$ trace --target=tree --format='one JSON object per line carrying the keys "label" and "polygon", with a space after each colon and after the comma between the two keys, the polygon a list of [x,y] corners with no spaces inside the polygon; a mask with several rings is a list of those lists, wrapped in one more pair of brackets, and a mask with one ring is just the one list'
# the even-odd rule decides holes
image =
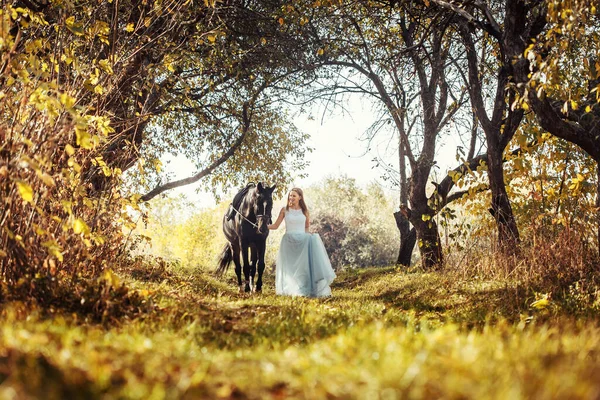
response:
{"label": "tree", "polygon": [[[402,263],[409,263],[414,239],[410,234],[408,218],[415,228],[424,266],[428,268],[441,265],[443,260],[436,221],[432,218],[438,210],[438,193],[427,194],[430,175],[434,162],[437,137],[459,109],[465,98],[465,92],[447,79],[447,68],[455,68],[453,42],[449,38],[449,20],[431,13],[427,7],[416,9],[409,6],[399,9],[367,2],[357,2],[310,21],[323,44],[323,64],[326,72],[323,93],[329,99],[343,93],[361,93],[377,100],[397,131],[399,138],[399,179],[401,207],[408,212],[398,218],[401,237],[401,255],[408,254],[408,260],[402,259]],[[410,179],[406,176],[406,161],[410,164]],[[402,249],[410,248],[410,252]]]}
{"label": "tree", "polygon": [[539,124],[550,133],[576,145],[591,157],[596,162],[596,177],[590,172],[577,178],[577,182],[596,181],[596,197],[597,245],[600,250],[600,160],[600,108],[599,104],[600,76],[600,65],[598,61],[598,54],[600,46],[600,32],[598,28],[598,1],[580,0],[571,2],[548,1],[543,14],[544,36],[528,46],[522,57],[523,61],[529,68],[530,75],[517,77],[516,84],[522,84],[522,97],[525,107],[530,107],[535,113]]}
{"label": "tree", "polygon": [[[249,151],[235,161],[239,168],[212,170],[223,180],[232,175],[234,183],[249,175],[249,166],[259,166],[276,174],[281,171],[285,157],[289,155],[293,166],[302,167],[303,135],[291,128],[267,97],[260,97],[267,88],[279,85],[300,68],[298,63],[313,43],[298,41],[272,15],[280,10],[280,2],[214,2],[196,3],[176,0],[165,3],[141,1],[55,3],[18,1],[5,5],[1,14],[0,107],[0,169],[2,197],[0,212],[3,228],[0,234],[0,271],[9,283],[17,283],[21,278],[38,279],[68,278],[73,282],[82,274],[97,275],[119,255],[123,239],[120,227],[134,224],[125,208],[137,207],[135,199],[124,197],[120,185],[120,175],[136,164],[141,155],[158,157],[161,153],[189,143],[188,154],[202,154],[210,167],[224,155],[239,136],[238,123],[263,121],[261,125],[249,126],[238,149],[275,138],[268,150]],[[164,145],[150,152],[145,146],[160,141]],[[160,124],[170,126],[182,128],[175,131],[156,129]],[[264,58],[269,51],[273,57]]]}

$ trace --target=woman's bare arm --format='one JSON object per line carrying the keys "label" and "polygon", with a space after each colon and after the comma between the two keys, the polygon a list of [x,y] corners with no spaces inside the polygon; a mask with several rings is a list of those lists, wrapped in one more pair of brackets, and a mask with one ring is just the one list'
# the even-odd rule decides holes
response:
{"label": "woman's bare arm", "polygon": [[309,233],[310,221],[310,213],[307,211],[306,219],[305,224],[305,232],[308,233]]}
{"label": "woman's bare arm", "polygon": [[285,208],[282,207],[278,216],[277,220],[273,224],[269,225],[267,225],[268,229],[273,230],[274,230],[278,229],[285,216]]}

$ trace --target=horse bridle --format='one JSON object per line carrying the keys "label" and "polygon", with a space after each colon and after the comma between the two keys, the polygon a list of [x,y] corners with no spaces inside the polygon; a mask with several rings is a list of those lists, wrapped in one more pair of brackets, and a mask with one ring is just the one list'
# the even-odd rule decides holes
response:
{"label": "horse bridle", "polygon": [[[255,223],[251,221],[246,217],[238,210],[232,205],[233,210],[240,215],[242,219],[243,219],[251,225],[257,229],[258,229],[258,225]],[[257,214],[256,216],[257,220],[259,218],[263,218],[267,217],[270,218],[269,216],[262,214]]]}

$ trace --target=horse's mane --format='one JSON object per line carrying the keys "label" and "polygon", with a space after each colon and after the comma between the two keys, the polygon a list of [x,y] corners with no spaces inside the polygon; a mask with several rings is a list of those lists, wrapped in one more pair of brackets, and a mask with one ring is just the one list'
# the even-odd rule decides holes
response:
{"label": "horse's mane", "polygon": [[257,185],[256,184],[252,182],[250,182],[235,195],[232,204],[235,209],[239,210],[240,207],[244,198],[249,191],[249,190],[253,188]]}

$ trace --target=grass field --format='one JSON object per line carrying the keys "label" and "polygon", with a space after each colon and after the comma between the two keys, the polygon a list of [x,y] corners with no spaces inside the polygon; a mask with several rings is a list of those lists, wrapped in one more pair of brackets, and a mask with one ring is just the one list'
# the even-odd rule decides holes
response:
{"label": "grass field", "polygon": [[531,289],[504,282],[461,280],[450,274],[410,272],[391,267],[354,270],[340,273],[332,288],[334,297],[326,299],[275,297],[273,275],[268,275],[263,295],[237,294],[231,275],[221,281],[204,272],[119,276],[122,282],[154,303],[153,311],[134,318],[91,322],[78,315],[55,310],[42,312],[30,305],[9,302],[1,312],[0,339],[0,399],[53,398],[77,399],[104,398],[159,399],[167,398],[300,399],[399,399],[403,398],[492,399],[600,399],[600,329],[595,312],[574,316],[559,302],[544,300],[531,307],[536,298]]}

